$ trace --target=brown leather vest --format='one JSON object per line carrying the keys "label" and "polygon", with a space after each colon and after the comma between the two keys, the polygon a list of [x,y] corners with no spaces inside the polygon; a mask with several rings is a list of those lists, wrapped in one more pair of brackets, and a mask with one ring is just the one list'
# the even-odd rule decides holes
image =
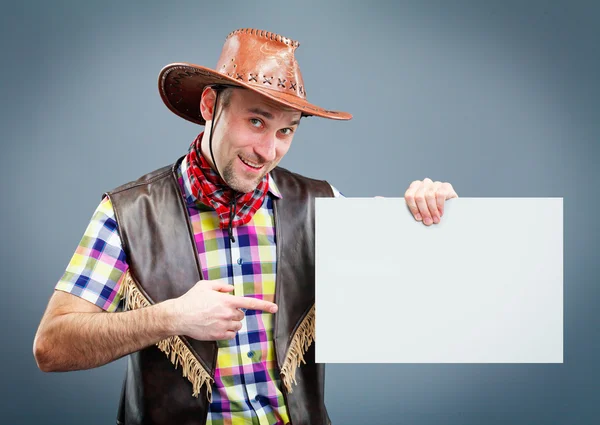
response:
{"label": "brown leather vest", "polygon": [[[152,304],[183,295],[201,278],[200,266],[191,225],[176,177],[176,171],[181,159],[174,164],[150,173],[107,194],[112,201],[120,235],[132,276]],[[314,250],[314,197],[333,197],[330,185],[326,182],[307,178],[278,167],[271,172],[283,197],[274,201],[277,261],[275,302],[280,308],[275,315],[274,342],[277,362],[280,370],[288,352],[293,334],[313,306],[315,301]],[[177,370],[167,356],[154,345],[130,355],[116,424],[168,424],[205,425],[209,404],[205,390],[197,397],[192,397],[192,385],[182,374],[181,365]],[[293,384],[292,393],[282,388],[292,425],[325,425],[330,423],[324,403],[324,365],[314,363],[314,342],[304,354],[305,364],[293,371],[297,384]],[[183,336],[183,340],[208,373],[213,378],[217,357],[217,346],[215,341],[199,341]]]}

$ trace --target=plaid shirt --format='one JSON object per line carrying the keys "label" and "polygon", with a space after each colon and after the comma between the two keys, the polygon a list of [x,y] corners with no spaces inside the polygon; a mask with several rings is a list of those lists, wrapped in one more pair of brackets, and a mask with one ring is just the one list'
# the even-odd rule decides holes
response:
{"label": "plaid shirt", "polygon": [[[273,337],[273,314],[249,309],[242,322],[242,328],[233,340],[217,341],[218,351],[213,388],[213,394],[206,425],[285,424],[289,422],[274,352]],[[234,287],[234,295],[250,297],[274,301],[276,274],[276,246],[273,215],[273,198],[282,198],[275,183],[270,177],[268,196],[247,225],[232,228],[235,242],[231,242],[226,229],[220,229],[218,216],[215,210],[200,203],[192,194],[186,171],[188,165],[185,158],[178,170],[179,182],[191,221],[204,280],[226,278]],[[106,197],[97,208],[64,274],[55,288],[79,296],[107,311],[115,311],[121,300],[120,283],[128,267],[121,243],[111,202]],[[342,196],[333,186],[334,196]]]}

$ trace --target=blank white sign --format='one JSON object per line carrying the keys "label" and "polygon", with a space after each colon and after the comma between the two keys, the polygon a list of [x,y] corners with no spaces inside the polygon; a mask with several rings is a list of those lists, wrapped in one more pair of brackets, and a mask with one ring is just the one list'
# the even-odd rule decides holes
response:
{"label": "blank white sign", "polygon": [[403,198],[323,198],[316,201],[316,361],[320,363],[563,363],[563,198],[461,198],[448,200],[441,223],[427,227],[413,218]]}

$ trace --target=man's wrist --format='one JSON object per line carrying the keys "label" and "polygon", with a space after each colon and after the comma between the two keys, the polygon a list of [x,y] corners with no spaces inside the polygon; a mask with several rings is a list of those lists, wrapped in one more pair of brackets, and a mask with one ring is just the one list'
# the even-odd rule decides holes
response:
{"label": "man's wrist", "polygon": [[167,337],[178,335],[181,335],[182,333],[181,327],[179,322],[180,316],[177,311],[176,304],[176,299],[170,299],[156,305],[157,308],[159,308],[159,314],[158,316],[164,330],[168,334]]}

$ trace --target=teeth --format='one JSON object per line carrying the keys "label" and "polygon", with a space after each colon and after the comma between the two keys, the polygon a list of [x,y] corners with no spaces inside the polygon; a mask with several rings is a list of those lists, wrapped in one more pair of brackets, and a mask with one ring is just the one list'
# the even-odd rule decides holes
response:
{"label": "teeth", "polygon": [[259,164],[256,164],[249,161],[241,157],[239,158],[246,164],[254,168],[260,168],[263,167]]}

